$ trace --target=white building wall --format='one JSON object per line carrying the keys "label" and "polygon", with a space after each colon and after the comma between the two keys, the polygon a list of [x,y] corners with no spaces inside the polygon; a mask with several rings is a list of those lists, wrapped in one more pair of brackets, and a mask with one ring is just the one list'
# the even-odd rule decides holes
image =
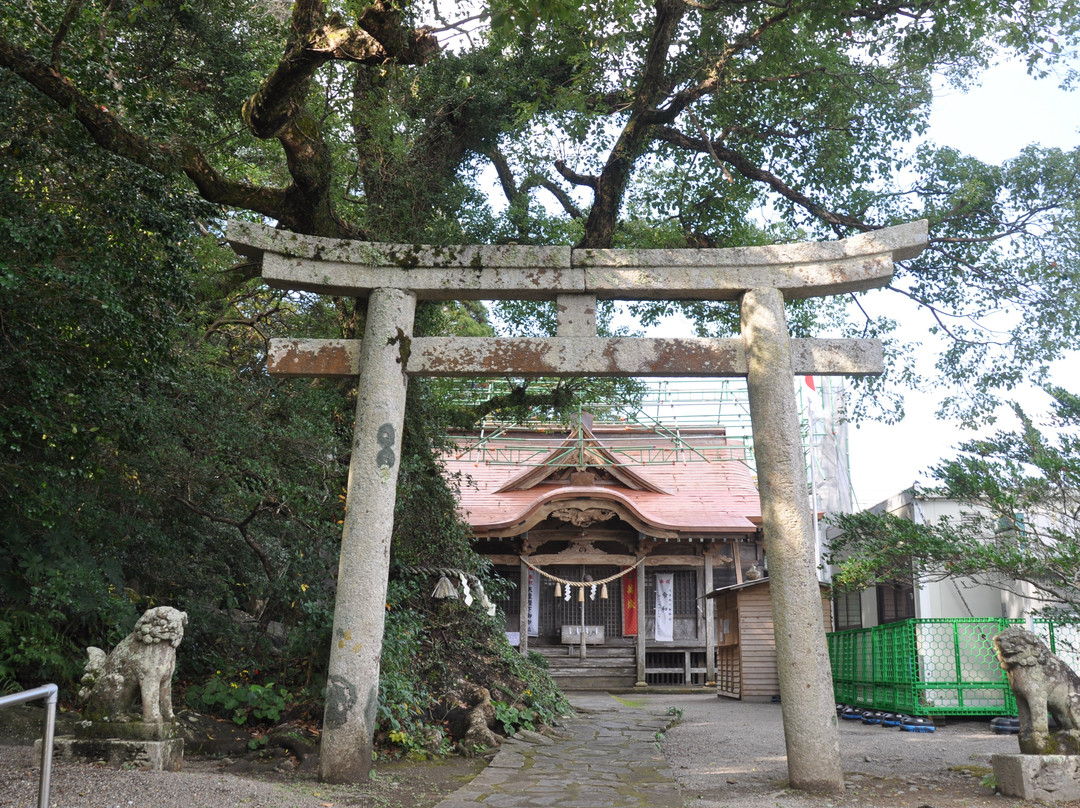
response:
{"label": "white building wall", "polygon": [[[1001,588],[978,583],[969,578],[956,578],[937,581],[926,579],[920,582],[915,591],[915,612],[917,618],[962,618],[973,617],[1023,619],[1031,609],[1038,608],[1040,604],[1030,596],[1031,586],[1018,582],[1004,582]],[[911,491],[904,491],[870,508],[873,513],[888,513],[923,524],[932,524],[945,516],[961,520],[965,511],[972,510],[971,506],[964,506],[952,500],[928,497],[915,497]],[[870,589],[861,593],[861,608],[864,628],[879,624],[876,590]]]}

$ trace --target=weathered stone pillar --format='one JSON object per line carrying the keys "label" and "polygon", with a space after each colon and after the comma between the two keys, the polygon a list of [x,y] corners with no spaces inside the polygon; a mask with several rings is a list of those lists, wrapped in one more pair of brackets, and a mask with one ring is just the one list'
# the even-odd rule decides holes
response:
{"label": "weathered stone pillar", "polygon": [[320,780],[336,783],[365,782],[370,772],[379,687],[380,656],[383,634],[389,560],[407,383],[406,368],[414,319],[416,296],[411,292],[382,288],[371,291],[362,350],[362,359],[339,566],[319,771]]}
{"label": "weathered stone pillar", "polygon": [[815,791],[841,791],[843,782],[831,671],[824,628],[820,591],[813,559],[813,535],[802,442],[794,393],[789,337],[782,294],[777,289],[750,289],[741,299],[741,328],[746,350],[748,393],[756,455],[764,540],[768,563],[778,671],[790,786],[799,789]]}

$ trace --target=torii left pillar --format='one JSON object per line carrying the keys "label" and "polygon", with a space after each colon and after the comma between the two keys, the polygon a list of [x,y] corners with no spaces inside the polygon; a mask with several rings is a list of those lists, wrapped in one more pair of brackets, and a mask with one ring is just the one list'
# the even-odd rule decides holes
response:
{"label": "torii left pillar", "polygon": [[370,773],[378,699],[378,688],[389,562],[407,385],[406,368],[417,300],[413,293],[396,289],[374,289],[370,296],[363,342],[356,411],[337,584],[324,720],[318,774],[324,782],[352,783],[365,781]]}

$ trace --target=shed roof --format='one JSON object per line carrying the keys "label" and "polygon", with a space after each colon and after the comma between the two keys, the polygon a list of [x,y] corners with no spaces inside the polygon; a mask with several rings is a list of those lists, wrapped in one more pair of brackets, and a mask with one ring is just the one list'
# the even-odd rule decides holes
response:
{"label": "shed roof", "polygon": [[[737,590],[741,590],[768,583],[772,578],[765,576],[762,578],[741,583],[729,585],[713,589],[704,596],[709,599],[714,599],[727,592]],[[819,589],[826,590],[831,589],[830,585],[819,580]]]}

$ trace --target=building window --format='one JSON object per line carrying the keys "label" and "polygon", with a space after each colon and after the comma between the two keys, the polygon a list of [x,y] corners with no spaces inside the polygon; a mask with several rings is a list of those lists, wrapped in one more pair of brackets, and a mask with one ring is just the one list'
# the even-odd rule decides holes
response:
{"label": "building window", "polygon": [[835,630],[842,630],[862,628],[861,599],[861,592],[851,592],[835,593],[833,598],[834,610],[834,624]]}
{"label": "building window", "polygon": [[911,584],[902,584],[880,585],[876,586],[878,611],[878,623],[883,624],[903,620],[915,617],[914,589]]}

